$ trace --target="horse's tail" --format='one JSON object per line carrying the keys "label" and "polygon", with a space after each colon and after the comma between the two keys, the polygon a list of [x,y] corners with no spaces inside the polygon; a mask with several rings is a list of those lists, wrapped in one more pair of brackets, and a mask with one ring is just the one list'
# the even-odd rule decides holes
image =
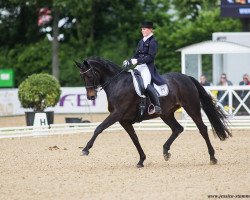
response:
{"label": "horse's tail", "polygon": [[195,85],[198,91],[202,107],[206,114],[211,124],[214,135],[216,134],[220,139],[220,140],[224,140],[230,136],[231,137],[232,136],[231,132],[228,128],[228,122],[227,118],[224,113],[222,109],[218,106],[216,106],[215,100],[211,97],[199,82],[194,78],[190,76],[190,77],[192,81]]}

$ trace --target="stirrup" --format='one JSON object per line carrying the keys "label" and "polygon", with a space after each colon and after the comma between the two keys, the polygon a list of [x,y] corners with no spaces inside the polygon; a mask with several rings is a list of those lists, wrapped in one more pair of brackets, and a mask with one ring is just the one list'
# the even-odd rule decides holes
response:
{"label": "stirrup", "polygon": [[151,103],[148,107],[148,114],[150,115],[155,113],[155,106]]}
{"label": "stirrup", "polygon": [[162,114],[161,109],[159,106],[156,106],[151,103],[148,107],[148,114],[150,115],[155,113],[158,114]]}

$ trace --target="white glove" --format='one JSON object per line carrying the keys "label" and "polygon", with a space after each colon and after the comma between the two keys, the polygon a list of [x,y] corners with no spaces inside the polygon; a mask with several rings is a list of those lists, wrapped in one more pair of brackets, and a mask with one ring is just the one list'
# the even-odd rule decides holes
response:
{"label": "white glove", "polygon": [[122,64],[124,66],[126,66],[130,63],[126,60],[124,60]]}
{"label": "white glove", "polygon": [[129,68],[129,67],[131,64],[132,63],[127,60],[124,60],[122,64],[124,68]]}
{"label": "white glove", "polygon": [[137,59],[131,59],[131,63],[134,65],[138,64],[137,63]]}

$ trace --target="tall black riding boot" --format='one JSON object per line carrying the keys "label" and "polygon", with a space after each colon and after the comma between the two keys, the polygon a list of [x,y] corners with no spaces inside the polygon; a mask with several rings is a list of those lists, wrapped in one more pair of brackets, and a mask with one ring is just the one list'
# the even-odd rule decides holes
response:
{"label": "tall black riding boot", "polygon": [[155,109],[155,113],[158,114],[162,114],[161,108],[160,106],[160,102],[158,97],[157,92],[153,86],[149,84],[147,87],[147,93],[151,101],[154,105]]}

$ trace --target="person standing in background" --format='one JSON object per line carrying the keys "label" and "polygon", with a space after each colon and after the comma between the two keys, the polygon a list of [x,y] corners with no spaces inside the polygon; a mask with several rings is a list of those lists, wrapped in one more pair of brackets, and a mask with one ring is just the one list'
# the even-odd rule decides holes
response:
{"label": "person standing in background", "polygon": [[[249,75],[247,74],[243,74],[243,80],[239,82],[239,85],[243,85],[241,86],[246,85],[250,86],[250,84]],[[243,99],[248,92],[249,91],[242,90],[240,94],[240,97]]]}
{"label": "person standing in background", "polygon": [[250,85],[249,75],[248,74],[244,74],[243,77],[243,79],[240,83],[239,81],[239,85]]}
{"label": "person standing in background", "polygon": [[203,86],[210,86],[213,85],[209,82],[207,80],[205,75],[201,75],[200,78],[200,84]]}
{"label": "person standing in background", "polygon": [[[227,79],[227,75],[224,73],[222,73],[220,79],[219,83],[216,85],[221,86],[231,86],[233,85],[232,82]],[[228,95],[223,98],[225,99],[221,99],[221,98],[225,92],[226,91],[219,91],[217,95],[217,98],[219,101],[223,106],[228,105]]]}

